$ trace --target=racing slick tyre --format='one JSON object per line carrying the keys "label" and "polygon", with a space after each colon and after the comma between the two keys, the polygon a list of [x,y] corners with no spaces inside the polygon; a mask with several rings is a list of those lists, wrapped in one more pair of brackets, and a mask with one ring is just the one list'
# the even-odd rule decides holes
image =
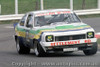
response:
{"label": "racing slick tyre", "polygon": [[16,43],[16,48],[18,53],[21,54],[29,54],[30,52],[30,48],[29,48],[25,46],[24,45],[22,41],[21,43],[21,40],[17,38]]}
{"label": "racing slick tyre", "polygon": [[87,55],[92,55],[96,54],[98,48],[97,43],[93,43],[92,49],[90,50],[83,50],[84,54]]}
{"label": "racing slick tyre", "polygon": [[34,44],[34,51],[36,56],[38,57],[42,57],[46,55],[46,54],[42,47],[38,41],[35,41]]}

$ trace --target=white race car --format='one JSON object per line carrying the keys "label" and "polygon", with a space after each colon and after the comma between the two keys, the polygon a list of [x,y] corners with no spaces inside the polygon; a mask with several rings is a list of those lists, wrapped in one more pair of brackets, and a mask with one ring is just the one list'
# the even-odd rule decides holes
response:
{"label": "white race car", "polygon": [[49,10],[35,11],[27,13],[20,21],[18,24],[14,25],[15,26],[15,30],[16,34],[15,35],[16,47],[19,54],[28,53],[30,52],[30,49],[34,49],[36,56],[43,56],[47,53],[60,53],[71,52],[81,50],[86,54],[84,55],[92,55],[96,54],[97,50],[97,40],[94,35],[95,35],[95,33],[94,29],[90,26],[82,22],[74,12],[68,9],[56,9],[54,10]]}

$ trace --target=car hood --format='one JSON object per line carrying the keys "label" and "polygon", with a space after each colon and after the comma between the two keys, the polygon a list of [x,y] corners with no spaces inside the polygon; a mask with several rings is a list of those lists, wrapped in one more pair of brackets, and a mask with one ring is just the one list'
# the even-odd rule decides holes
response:
{"label": "car hood", "polygon": [[89,29],[94,29],[90,27],[92,26],[90,26],[84,23],[71,23],[73,24],[69,24],[59,25],[52,25],[48,26],[38,27],[35,29],[35,34],[38,34],[38,37],[36,38],[40,38],[39,37],[42,33],[47,32],[51,33],[52,31],[52,33],[57,32],[63,32],[76,31],[81,30],[79,31]]}
{"label": "car hood", "polygon": [[84,23],[72,23],[74,24],[70,24],[58,25],[54,25],[50,26],[52,25],[48,26],[39,27],[36,29],[37,33],[42,32],[55,32],[66,31],[70,31],[81,30],[90,29],[92,27]]}

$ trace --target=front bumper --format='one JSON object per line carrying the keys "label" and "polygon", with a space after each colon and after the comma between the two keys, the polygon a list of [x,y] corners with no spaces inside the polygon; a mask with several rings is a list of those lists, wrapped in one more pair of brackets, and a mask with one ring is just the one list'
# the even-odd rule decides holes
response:
{"label": "front bumper", "polygon": [[[58,53],[71,52],[69,51],[64,51],[64,49],[71,48],[75,48],[79,49],[74,51],[83,50],[91,50],[92,48],[93,43],[94,44],[93,42],[91,45],[86,43],[83,44],[79,44],[71,45],[59,46],[47,47],[45,47],[47,53]],[[73,51],[75,50],[70,50]]]}
{"label": "front bumper", "polygon": [[96,41],[97,43],[97,39],[95,38],[91,38],[93,39],[88,39],[74,40],[67,41],[53,42],[40,42],[40,43],[43,48],[45,52],[50,53],[64,52],[66,51],[63,51],[63,49],[68,48],[77,48],[79,50],[90,50],[92,46]]}

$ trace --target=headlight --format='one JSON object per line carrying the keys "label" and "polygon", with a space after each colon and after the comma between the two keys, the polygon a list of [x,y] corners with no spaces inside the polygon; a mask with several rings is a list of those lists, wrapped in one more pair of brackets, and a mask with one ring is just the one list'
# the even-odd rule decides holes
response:
{"label": "headlight", "polygon": [[94,32],[88,32],[87,34],[87,38],[94,38]]}
{"label": "headlight", "polygon": [[54,39],[53,35],[47,35],[46,38],[46,42],[53,42],[54,40]]}

